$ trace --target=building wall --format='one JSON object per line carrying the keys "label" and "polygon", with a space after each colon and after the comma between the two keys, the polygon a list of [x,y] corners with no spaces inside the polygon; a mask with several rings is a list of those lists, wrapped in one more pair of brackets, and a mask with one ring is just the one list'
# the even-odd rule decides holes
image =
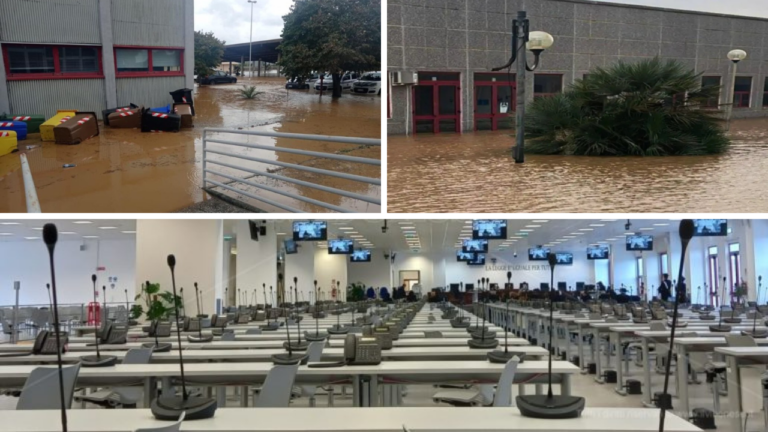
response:
{"label": "building wall", "polygon": [[112,24],[114,41],[115,45],[175,47],[185,47],[184,34],[185,30],[184,11],[185,0],[112,0]]}
{"label": "building wall", "polygon": [[0,40],[6,42],[18,42],[41,43],[54,42],[62,44],[70,43],[75,44],[101,44],[99,24],[98,0],[0,0]]}
{"label": "building wall", "polygon": [[[768,33],[768,21],[748,18],[681,12],[624,5],[600,4],[583,0],[465,0],[422,2],[401,0],[388,2],[388,71],[448,71],[461,73],[462,125],[464,130],[472,130],[474,126],[474,72],[489,72],[491,68],[503,65],[511,55],[511,24],[519,10],[527,10],[531,30],[545,30],[555,37],[555,45],[543,54],[538,74],[563,74],[563,88],[596,67],[608,67],[620,61],[636,61],[657,56],[677,59],[698,73],[722,76],[721,84],[730,89],[730,63],[725,56],[731,49],[740,48],[748,52],[748,58],[739,65],[738,76],[752,76],[752,108],[734,110],[734,117],[763,116],[763,88],[768,69],[763,66],[768,59],[762,48]],[[405,133],[410,110],[406,109],[411,90],[407,85],[392,88],[392,117],[388,122],[388,133],[393,134]],[[528,101],[533,98],[533,74],[529,73],[526,88]],[[728,100],[725,89],[721,97],[722,102]]]}
{"label": "building wall", "polygon": [[49,80],[9,81],[7,85],[10,104],[14,113],[43,113],[47,118],[56,114],[58,109],[75,109],[80,111],[95,112],[100,116],[102,110],[106,109],[104,82],[100,79],[85,79],[81,80]]}
{"label": "building wall", "polygon": [[145,78],[119,78],[116,80],[117,96],[117,101],[118,105],[123,106],[132,103],[149,108],[164,106],[173,102],[169,92],[185,87],[185,77],[147,77]]}

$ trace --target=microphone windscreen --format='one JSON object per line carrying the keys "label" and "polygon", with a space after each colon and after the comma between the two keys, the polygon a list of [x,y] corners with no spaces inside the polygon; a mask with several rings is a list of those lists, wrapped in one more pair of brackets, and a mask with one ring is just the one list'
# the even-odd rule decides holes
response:
{"label": "microphone windscreen", "polygon": [[169,254],[167,258],[167,262],[169,266],[170,267],[174,267],[176,264],[176,260],[174,255],[173,254]]}
{"label": "microphone windscreen", "polygon": [[294,276],[293,280],[295,285],[296,283],[297,285],[297,277]]}
{"label": "microphone windscreen", "polygon": [[556,254],[550,252],[548,255],[548,262],[550,266],[554,267],[557,263]]}
{"label": "microphone windscreen", "polygon": [[679,235],[681,240],[688,241],[694,236],[695,229],[694,223],[692,219],[685,219],[681,220],[679,228]]}
{"label": "microphone windscreen", "polygon": [[49,223],[44,225],[43,230],[43,238],[46,245],[50,246],[55,245],[58,239],[58,232],[56,227],[53,223]]}
{"label": "microphone windscreen", "polygon": [[97,276],[94,274],[92,274],[91,280],[95,283],[97,279]]}

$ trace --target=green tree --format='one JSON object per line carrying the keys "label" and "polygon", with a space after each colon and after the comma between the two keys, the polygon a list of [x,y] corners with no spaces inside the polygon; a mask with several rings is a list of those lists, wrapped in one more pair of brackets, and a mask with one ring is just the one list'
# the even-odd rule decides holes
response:
{"label": "green tree", "polygon": [[212,32],[195,31],[194,37],[195,49],[195,74],[203,76],[211,74],[213,69],[221,64],[224,53],[224,48],[225,42],[216,38]]}
{"label": "green tree", "polygon": [[381,0],[296,0],[289,14],[284,17],[283,41],[279,47],[281,58],[278,64],[286,76],[291,77],[305,78],[315,71],[331,73],[333,78],[333,97],[337,98],[342,96],[341,79],[344,71],[356,71],[377,70],[381,69]]}
{"label": "green tree", "polygon": [[727,151],[729,141],[721,127],[717,112],[701,108],[720,93],[720,87],[701,87],[701,76],[676,61],[664,61],[657,58],[633,63],[620,62],[612,67],[593,70],[583,80],[578,80],[562,94],[535,100],[526,114],[526,153],[602,156],[644,156],[717,154]]}

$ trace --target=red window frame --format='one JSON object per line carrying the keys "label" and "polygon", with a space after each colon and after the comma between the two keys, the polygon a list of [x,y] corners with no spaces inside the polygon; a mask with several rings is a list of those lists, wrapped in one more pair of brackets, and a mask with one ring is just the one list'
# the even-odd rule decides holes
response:
{"label": "red window frame", "polygon": [[[115,45],[114,48],[115,53],[114,57],[116,77],[121,78],[145,77],[166,76],[185,76],[184,65],[184,59],[185,49],[180,47],[137,46],[133,46]],[[144,72],[118,72],[116,50],[148,50],[148,71]],[[180,55],[180,71],[153,71],[153,50],[169,50],[178,51]]]}
{"label": "red window frame", "polygon": [[[4,43],[2,46],[2,52],[8,81],[33,80],[51,80],[74,79],[103,79],[103,56],[102,47],[98,45],[78,45],[56,44],[28,44]],[[10,64],[10,60],[8,52],[8,47],[31,46],[51,48],[53,52],[54,66],[54,73],[11,73]],[[59,48],[78,48],[84,47],[91,48],[95,48],[97,52],[98,72],[61,72]]]}
{"label": "red window frame", "polygon": [[751,91],[740,91],[742,92],[737,91],[734,96],[734,100],[733,104],[734,108],[750,108],[751,100]]}

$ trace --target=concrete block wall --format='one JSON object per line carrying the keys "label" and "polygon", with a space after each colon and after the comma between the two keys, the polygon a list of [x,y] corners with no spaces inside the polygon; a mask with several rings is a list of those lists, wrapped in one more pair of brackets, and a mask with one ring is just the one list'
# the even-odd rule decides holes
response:
{"label": "concrete block wall", "polygon": [[[390,0],[388,6],[388,71],[441,71],[460,72],[462,85],[462,130],[472,130],[474,126],[474,72],[489,72],[492,67],[503,65],[511,55],[511,23],[519,10],[526,10],[531,23],[531,30],[544,30],[555,36],[555,45],[543,55],[539,74],[563,74],[563,88],[596,67],[606,67],[621,61],[636,61],[657,56],[677,59],[698,73],[720,76],[724,89],[721,95],[722,104],[728,99],[731,64],[725,57],[731,49],[740,48],[748,52],[748,58],[739,65],[738,76],[752,76],[752,108],[734,110],[734,117],[750,117],[767,115],[762,106],[765,81],[768,71],[768,35],[768,20],[685,12],[578,0]],[[388,123],[388,133],[401,134],[411,129],[408,108],[411,89],[403,86],[392,88],[392,116]],[[533,96],[533,79],[530,73],[526,88],[529,101]]]}

